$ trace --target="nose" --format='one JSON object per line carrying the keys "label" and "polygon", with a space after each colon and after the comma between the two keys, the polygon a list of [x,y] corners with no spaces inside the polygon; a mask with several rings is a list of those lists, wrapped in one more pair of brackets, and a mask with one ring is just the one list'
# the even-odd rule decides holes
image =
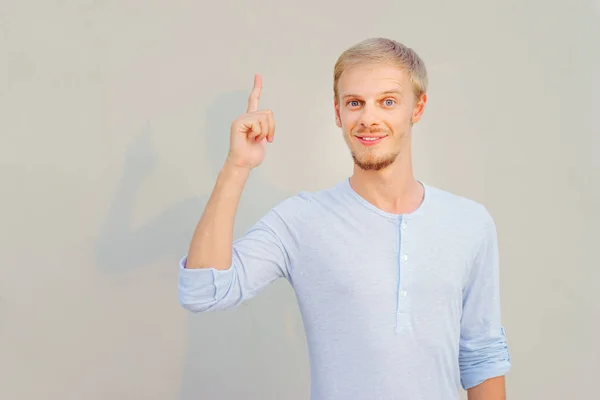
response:
{"label": "nose", "polygon": [[374,106],[367,103],[362,108],[360,116],[359,122],[362,126],[367,127],[377,126],[379,123],[377,113],[377,111]]}

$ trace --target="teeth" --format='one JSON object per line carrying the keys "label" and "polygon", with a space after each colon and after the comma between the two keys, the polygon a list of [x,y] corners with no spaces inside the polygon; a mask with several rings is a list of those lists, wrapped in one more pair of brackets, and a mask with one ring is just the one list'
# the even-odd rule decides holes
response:
{"label": "teeth", "polygon": [[362,137],[363,140],[369,141],[373,141],[378,139],[380,138],[372,137]]}

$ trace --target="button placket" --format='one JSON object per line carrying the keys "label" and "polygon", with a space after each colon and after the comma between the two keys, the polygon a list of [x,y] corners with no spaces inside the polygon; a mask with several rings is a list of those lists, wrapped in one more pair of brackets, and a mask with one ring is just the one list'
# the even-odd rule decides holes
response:
{"label": "button placket", "polygon": [[399,222],[399,251],[398,255],[399,275],[399,280],[397,298],[396,332],[399,332],[410,327],[411,322],[408,303],[409,299],[407,298],[408,294],[405,283],[404,283],[406,275],[406,265],[408,262],[409,257],[405,249],[405,236],[407,233],[407,223],[402,218]]}

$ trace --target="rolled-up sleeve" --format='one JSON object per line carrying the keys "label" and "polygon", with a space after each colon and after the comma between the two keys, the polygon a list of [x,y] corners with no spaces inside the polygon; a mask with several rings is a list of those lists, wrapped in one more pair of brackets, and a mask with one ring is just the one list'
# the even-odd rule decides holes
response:
{"label": "rolled-up sleeve", "polygon": [[179,267],[179,276],[178,285],[179,301],[182,306],[190,311],[195,312],[205,311],[218,302],[218,298],[224,298],[227,288],[231,287],[235,273],[235,267],[224,270],[219,270],[212,268],[203,268],[189,269],[185,268],[187,261],[187,255],[180,260]]}
{"label": "rolled-up sleeve", "polygon": [[183,256],[179,261],[178,289],[179,303],[186,309],[192,312],[200,312],[222,310],[236,307],[245,301],[253,297],[262,289],[277,279],[284,277],[289,279],[291,265],[298,243],[296,231],[300,225],[297,221],[297,215],[302,202],[300,197],[292,197],[271,210],[244,235],[232,243],[232,263],[228,269],[222,270],[211,268],[186,268],[187,255]]}
{"label": "rolled-up sleeve", "polygon": [[505,375],[510,370],[511,361],[504,328],[501,321],[498,241],[496,227],[489,213],[487,223],[481,238],[481,243],[471,269],[469,277],[464,289],[463,298],[463,310],[461,322],[461,331],[459,355],[459,362],[461,377],[461,383],[464,389],[469,389],[491,378]]}

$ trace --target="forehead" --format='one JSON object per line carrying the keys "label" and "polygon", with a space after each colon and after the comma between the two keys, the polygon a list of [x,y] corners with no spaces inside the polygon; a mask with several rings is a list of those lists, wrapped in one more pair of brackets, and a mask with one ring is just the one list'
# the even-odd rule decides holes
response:
{"label": "forehead", "polygon": [[358,64],[360,65],[350,66],[342,73],[338,82],[338,90],[341,97],[350,94],[365,96],[374,95],[388,91],[398,91],[403,94],[410,89],[410,79],[408,73],[397,67],[385,64]]}

